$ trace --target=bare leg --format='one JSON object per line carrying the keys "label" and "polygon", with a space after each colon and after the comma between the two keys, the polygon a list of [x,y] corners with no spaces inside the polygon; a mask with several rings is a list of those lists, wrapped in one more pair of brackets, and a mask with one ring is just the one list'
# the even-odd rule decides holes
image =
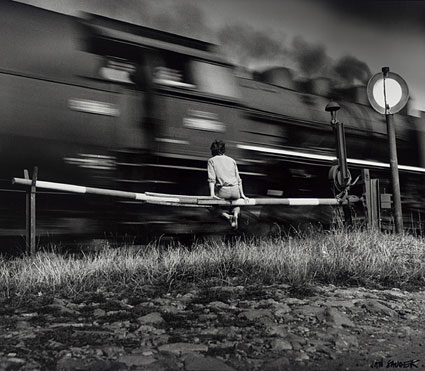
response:
{"label": "bare leg", "polygon": [[235,207],[233,210],[233,217],[231,221],[231,224],[234,229],[237,229],[238,227],[238,219],[240,212],[240,207]]}
{"label": "bare leg", "polygon": [[228,220],[231,224],[232,222],[232,220],[233,216],[228,213],[224,211],[221,214],[222,217],[226,218],[226,220]]}
{"label": "bare leg", "polygon": [[229,213],[226,212],[222,212],[221,215],[225,218],[230,221],[232,217]]}

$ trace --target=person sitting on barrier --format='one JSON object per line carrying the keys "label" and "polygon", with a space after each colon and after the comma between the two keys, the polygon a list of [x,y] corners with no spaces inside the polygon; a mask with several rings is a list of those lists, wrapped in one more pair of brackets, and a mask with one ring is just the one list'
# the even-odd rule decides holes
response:
{"label": "person sitting on barrier", "polygon": [[[225,144],[223,141],[215,140],[210,146],[212,157],[208,161],[208,179],[210,192],[210,196],[216,199],[235,200],[242,198],[248,200],[243,191],[242,183],[235,160],[225,154]],[[230,210],[230,213],[220,210],[222,216],[228,220],[234,229],[238,229],[238,219],[240,211],[240,207],[235,207]]]}

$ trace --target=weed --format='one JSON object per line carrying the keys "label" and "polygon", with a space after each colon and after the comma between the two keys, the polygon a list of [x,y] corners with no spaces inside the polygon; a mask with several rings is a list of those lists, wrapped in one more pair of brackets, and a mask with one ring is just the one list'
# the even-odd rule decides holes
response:
{"label": "weed", "polygon": [[4,297],[40,296],[47,292],[77,297],[85,292],[131,292],[135,295],[146,295],[146,287],[166,290],[186,286],[197,286],[205,290],[214,285],[225,285],[249,284],[258,286],[281,283],[289,284],[300,292],[310,285],[316,283],[340,285],[353,285],[397,287],[422,286],[425,281],[425,241],[420,237],[359,230],[342,231],[334,230],[290,236],[286,235],[246,240],[240,239],[230,244],[222,241],[198,242],[188,247],[177,245],[166,247],[150,246],[142,250],[126,246],[119,248],[105,248],[80,256],[59,254],[46,251],[22,258],[0,259],[0,293]]}

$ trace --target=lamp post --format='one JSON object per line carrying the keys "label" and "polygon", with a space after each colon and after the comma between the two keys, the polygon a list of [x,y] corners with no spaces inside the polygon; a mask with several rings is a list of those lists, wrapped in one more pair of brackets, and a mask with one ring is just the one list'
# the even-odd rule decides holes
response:
{"label": "lamp post", "polygon": [[345,188],[348,184],[348,182],[350,177],[348,172],[347,161],[346,149],[345,134],[344,125],[337,120],[337,111],[341,108],[337,102],[332,101],[327,104],[325,111],[332,113],[331,114],[331,124],[336,136],[337,146],[338,171],[336,179],[337,179],[341,188]]}
{"label": "lamp post", "polygon": [[393,114],[399,112],[407,103],[409,96],[408,86],[404,80],[397,74],[390,72],[389,67],[382,67],[382,73],[377,73],[368,81],[367,92],[369,101],[372,107],[378,112],[385,115],[387,130],[389,149],[389,156],[393,194],[394,204],[394,210],[395,228],[397,234],[403,232],[403,224],[400,187],[397,155],[395,130],[393,120]]}

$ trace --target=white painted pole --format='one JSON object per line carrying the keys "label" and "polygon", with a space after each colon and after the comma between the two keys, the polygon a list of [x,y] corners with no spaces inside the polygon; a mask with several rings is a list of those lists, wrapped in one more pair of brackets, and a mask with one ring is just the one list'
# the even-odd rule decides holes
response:
{"label": "white painted pole", "polygon": [[[245,206],[268,205],[306,206],[329,205],[340,205],[342,201],[335,198],[252,198],[247,200],[241,199],[233,201],[219,200],[203,196],[171,195],[163,194],[154,195],[154,194],[139,193],[106,189],[73,185],[62,183],[57,183],[37,180],[35,185],[37,188],[69,192],[83,194],[93,194],[131,199],[149,203],[176,206],[209,207],[214,205],[221,206]],[[33,185],[31,179],[17,178],[13,178],[11,183],[22,185],[29,186]]]}

